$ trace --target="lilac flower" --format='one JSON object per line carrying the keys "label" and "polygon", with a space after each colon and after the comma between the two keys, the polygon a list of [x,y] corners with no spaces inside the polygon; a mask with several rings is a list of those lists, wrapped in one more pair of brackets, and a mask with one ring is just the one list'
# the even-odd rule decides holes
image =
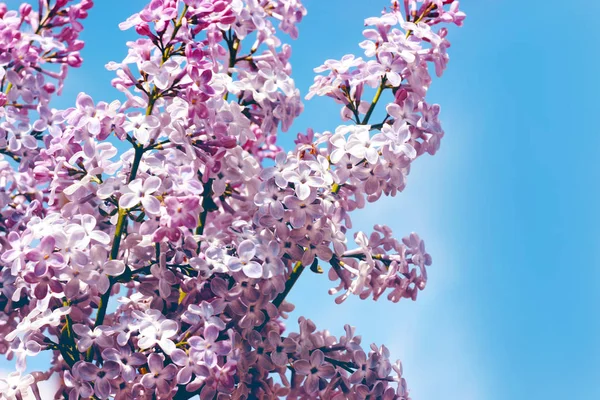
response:
{"label": "lilac flower", "polygon": [[254,204],[259,207],[259,212],[263,215],[269,215],[278,220],[284,216],[285,210],[281,201],[281,190],[274,180],[268,180],[263,185],[262,190],[257,193],[254,198]]}
{"label": "lilac flower", "polygon": [[204,330],[203,335],[205,337],[194,336],[188,339],[188,342],[194,351],[202,355],[203,360],[207,365],[209,367],[214,367],[217,363],[217,356],[223,356],[228,354],[231,350],[231,344],[226,340],[217,341],[220,332],[218,327],[214,325],[207,325]]}
{"label": "lilac flower", "polygon": [[107,251],[104,247],[97,245],[93,245],[90,251],[90,257],[91,265],[81,273],[81,279],[90,285],[93,284],[97,287],[99,293],[104,293],[109,289],[110,285],[108,276],[117,276],[121,274],[125,271],[125,266],[122,260],[109,260]]}
{"label": "lilac flower", "polygon": [[293,353],[297,350],[298,346],[292,339],[288,338],[282,339],[280,335],[275,331],[269,331],[267,337],[269,342],[273,349],[270,354],[271,361],[276,365],[281,366],[285,366],[288,362],[290,353]]}
{"label": "lilac flower", "polygon": [[293,366],[297,374],[306,376],[306,380],[304,384],[304,389],[309,395],[313,395],[319,391],[320,385],[325,383],[325,379],[331,379],[335,374],[335,370],[332,365],[324,361],[325,357],[323,352],[320,350],[316,350],[312,352],[309,360],[302,359],[294,362]]}
{"label": "lilac flower", "polygon": [[398,122],[400,124],[407,123],[411,125],[416,125],[419,118],[415,111],[415,103],[412,97],[414,96],[403,90],[396,94],[396,103],[391,103],[386,106],[386,110],[389,115],[394,118],[394,123]]}
{"label": "lilac flower", "polygon": [[156,392],[160,395],[167,395],[171,390],[171,382],[177,373],[177,369],[175,365],[171,364],[164,366],[164,362],[165,358],[164,355],[156,353],[152,353],[148,358],[149,373],[144,374],[142,377],[141,382],[144,387],[148,389],[156,389]]}
{"label": "lilac flower", "polygon": [[137,332],[139,329],[139,321],[130,315],[123,315],[119,320],[117,325],[115,325],[115,332],[118,332],[116,337],[116,341],[118,345],[123,347],[126,346],[133,332]]}
{"label": "lilac flower", "polygon": [[68,370],[65,371],[63,377],[66,387],[71,388],[69,392],[69,400],[77,400],[81,398],[87,398],[91,397],[94,392],[94,390],[89,382],[80,377],[78,368],[73,368],[72,372]]}
{"label": "lilac flower", "polygon": [[203,354],[198,352],[193,352],[189,354],[178,348],[173,351],[170,356],[173,362],[180,368],[176,378],[178,384],[187,385],[192,380],[192,376],[196,374],[196,377],[204,377],[210,375],[209,369],[203,361]]}
{"label": "lilac flower", "polygon": [[103,400],[109,398],[112,390],[111,381],[119,376],[120,372],[120,368],[118,363],[109,360],[105,362],[101,368],[91,363],[80,361],[74,365],[74,369],[76,369],[80,377],[87,382],[93,382],[94,388],[94,393],[98,398]]}
{"label": "lilac flower", "polygon": [[100,133],[101,129],[101,122],[96,113],[96,108],[92,99],[90,96],[84,93],[80,93],[77,97],[76,104],[76,108],[68,112],[67,121],[75,127],[79,129],[86,127],[91,135],[96,135]]}
{"label": "lilac flower", "polygon": [[382,155],[386,161],[381,163],[378,163],[373,170],[373,173],[375,177],[386,180],[394,187],[400,190],[405,186],[406,176],[407,171],[406,167],[410,164],[405,157],[399,157],[391,150],[389,146],[387,146],[382,149]]}
{"label": "lilac flower", "polygon": [[249,278],[258,278],[262,277],[263,271],[262,265],[255,261],[253,259],[256,253],[256,245],[250,240],[245,240],[240,243],[237,248],[237,257],[230,257],[227,264],[229,269],[234,272],[242,270]]}
{"label": "lilac flower", "polygon": [[50,298],[49,293],[61,293],[63,290],[62,286],[58,280],[54,277],[54,271],[40,276],[36,275],[35,272],[26,272],[23,277],[24,281],[32,286],[34,297],[41,301],[38,305],[38,307],[49,302]]}
{"label": "lilac flower", "polygon": [[146,357],[140,353],[132,353],[130,346],[121,346],[117,348],[105,348],[102,353],[103,360],[108,360],[116,362],[120,366],[121,372],[121,377],[127,382],[132,382],[135,378],[136,373],[136,368],[146,363]]}
{"label": "lilac flower", "polygon": [[140,67],[140,69],[151,76],[149,82],[154,84],[158,89],[165,90],[169,85],[170,77],[177,75],[175,71],[177,70],[178,64],[172,60],[170,60],[165,63],[160,63],[163,65],[158,65],[158,63],[151,61],[147,61],[143,63]]}
{"label": "lilac flower", "polygon": [[21,236],[16,232],[13,231],[8,234],[7,239],[12,249],[4,250],[0,258],[5,263],[11,266],[11,273],[16,276],[18,271],[22,270],[25,264],[25,257],[30,244],[33,239],[32,233],[28,231],[23,232]]}
{"label": "lilac flower", "polygon": [[329,141],[333,147],[333,149],[329,157],[332,164],[339,164],[341,160],[347,153],[346,149],[347,145],[346,133],[354,131],[354,127],[343,126],[339,126],[336,130],[334,134],[330,137]]}
{"label": "lilac flower", "polygon": [[49,266],[54,267],[59,267],[63,265],[64,261],[62,254],[54,252],[55,248],[55,239],[50,236],[43,238],[37,248],[30,250],[27,254],[27,258],[32,261],[36,262],[34,272],[39,277],[45,275]]}
{"label": "lilac flower", "polygon": [[[101,239],[100,243],[105,242],[104,234],[103,236],[101,232],[97,237],[94,233],[92,236],[89,223],[87,232],[81,224],[70,224],[66,226],[59,232],[55,233],[56,242],[56,246],[61,249],[61,252],[65,257],[67,263],[73,262],[81,266],[85,265],[89,262],[88,255],[86,252],[92,238]],[[94,225],[97,223],[94,219]],[[98,233],[100,231],[92,231]]]}
{"label": "lilac flower", "polygon": [[355,384],[363,381],[363,378],[366,382],[368,386],[375,382],[377,378],[377,374],[371,369],[372,363],[368,361],[365,353],[363,350],[358,350],[353,354],[354,362],[357,366],[356,371],[351,375],[349,379],[350,383]]}
{"label": "lilac flower", "polygon": [[211,324],[217,326],[220,331],[225,329],[225,323],[217,316],[215,316],[215,310],[212,304],[204,301],[198,305],[194,304],[189,304],[187,311],[183,315],[183,320],[191,325],[196,325],[203,322],[207,325]]}
{"label": "lilac flower", "polygon": [[151,176],[142,182],[142,179],[137,179],[128,184],[129,192],[122,195],[119,201],[119,206],[125,209],[129,209],[135,206],[141,202],[145,210],[149,213],[154,214],[158,214],[160,210],[160,201],[154,196],[151,195],[158,190],[161,185],[161,181],[159,177]]}
{"label": "lilac flower", "polygon": [[322,209],[320,204],[315,201],[315,196],[311,196],[305,200],[301,200],[295,196],[286,196],[283,202],[288,210],[290,224],[291,224],[293,228],[303,228],[306,224],[306,223],[319,215]]}
{"label": "lilac flower", "polygon": [[254,350],[246,356],[249,363],[258,365],[261,368],[265,370],[272,370],[274,367],[269,354],[273,349],[271,343],[260,334],[254,330],[251,330],[248,334],[247,340]]}
{"label": "lilac flower", "polygon": [[166,267],[166,258],[165,260],[157,264],[152,265],[151,270],[152,275],[158,280],[158,285],[159,293],[162,298],[167,299],[171,294],[173,285],[175,285],[178,281],[174,273],[167,268]]}
{"label": "lilac flower", "polygon": [[6,376],[6,378],[0,378],[0,393],[8,399],[13,399],[22,398],[24,393],[27,393],[28,388],[34,383],[34,379],[31,374],[21,375],[21,373],[17,371],[13,371]]}
{"label": "lilac flower", "polygon": [[172,338],[178,333],[178,323],[172,320],[164,319],[161,321],[153,321],[146,319],[141,323],[139,330],[139,336],[138,345],[140,349],[148,349],[156,345],[160,346],[164,352],[168,355],[176,348]]}
{"label": "lilac flower", "polygon": [[95,229],[97,225],[97,220],[93,215],[85,214],[81,218],[81,225],[89,241],[90,240],[94,240],[101,244],[108,245],[110,242],[110,237],[107,233],[100,230]]}
{"label": "lilac flower", "polygon": [[174,192],[179,193],[189,193],[195,196],[202,194],[203,190],[203,186],[201,182],[198,181],[196,173],[190,165],[175,166],[171,165],[167,165],[168,176],[172,182]]}
{"label": "lilac flower", "polygon": [[296,195],[300,200],[305,200],[309,198],[311,194],[311,188],[318,188],[324,186],[324,179],[317,175],[312,175],[313,170],[310,165],[301,162],[296,170],[287,170],[283,172],[283,177],[289,182],[294,184]]}
{"label": "lilac flower", "polygon": [[199,198],[190,196],[188,197],[167,197],[164,201],[168,217],[167,220],[167,226],[172,227],[176,227],[183,226],[191,229],[196,227],[198,223],[198,216],[201,209]]}
{"label": "lilac flower", "polygon": [[77,347],[80,352],[84,352],[90,348],[94,344],[103,348],[107,348],[114,345],[114,340],[111,334],[110,328],[106,326],[99,326],[94,328],[93,331],[87,326],[82,324],[73,324],[73,330],[78,336]]}
{"label": "lilac flower", "polygon": [[148,116],[140,114],[132,114],[127,116],[128,120],[123,124],[123,128],[125,132],[133,132],[133,136],[136,138],[139,143],[143,145],[147,145],[149,141],[152,130],[158,128],[160,124],[160,122],[157,117],[153,116]]}
{"label": "lilac flower", "polygon": [[264,260],[263,267],[263,276],[268,279],[276,276],[280,276],[283,272],[285,265],[282,259],[280,245],[275,241],[271,241],[265,245],[258,246],[257,253],[258,258]]}
{"label": "lilac flower", "polygon": [[379,158],[378,149],[386,142],[380,137],[375,136],[371,137],[369,133],[368,127],[360,127],[353,132],[349,137],[346,147],[346,150],[352,155],[360,159],[366,159],[371,164],[375,164]]}
{"label": "lilac flower", "polygon": [[275,166],[266,168],[262,170],[260,175],[262,179],[266,181],[273,178],[277,186],[282,189],[287,187],[288,183],[287,179],[283,175],[285,170],[288,165],[286,163],[288,159],[288,155],[284,152],[279,152],[275,158]]}

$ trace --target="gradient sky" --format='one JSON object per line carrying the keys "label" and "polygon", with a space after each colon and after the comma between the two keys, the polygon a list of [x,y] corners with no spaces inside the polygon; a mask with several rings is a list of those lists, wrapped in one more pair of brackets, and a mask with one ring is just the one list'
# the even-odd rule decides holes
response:
{"label": "gradient sky", "polygon": [[[386,343],[395,357],[402,360],[413,400],[512,400],[563,399],[590,400],[600,398],[600,327],[597,309],[599,302],[599,190],[592,187],[599,181],[598,157],[600,140],[595,119],[600,86],[597,72],[599,33],[596,20],[600,7],[597,2],[547,0],[543,1],[481,0],[461,2],[468,16],[464,29],[450,29],[451,61],[444,78],[434,80],[428,99],[441,104],[446,136],[436,157],[422,157],[414,166],[405,191],[395,198],[387,198],[354,215],[356,228],[370,233],[374,223],[388,224],[399,238],[415,230],[423,237],[435,263],[429,270],[429,285],[416,302],[403,301],[399,304],[351,299],[339,307],[326,292],[330,285],[325,276],[304,275],[288,298],[298,306],[290,324],[293,329],[298,315],[306,315],[321,327],[341,335],[345,322],[358,327],[364,343]],[[304,0],[309,13],[300,27],[300,38],[292,43],[294,50],[292,61],[297,86],[305,95],[314,75],[312,69],[328,58],[339,58],[350,52],[359,55],[363,18],[378,14],[387,0]],[[135,33],[119,31],[117,25],[146,2],[99,0],[91,11],[85,32],[84,67],[72,71],[63,96],[54,105],[69,108],[80,90],[88,92],[96,100],[111,100],[119,95],[109,84],[113,74],[102,67],[110,60],[120,61],[127,53],[123,42]],[[296,133],[312,126],[316,131],[334,130],[339,122],[339,107],[327,98],[305,102],[305,112],[280,142],[288,148]]]}

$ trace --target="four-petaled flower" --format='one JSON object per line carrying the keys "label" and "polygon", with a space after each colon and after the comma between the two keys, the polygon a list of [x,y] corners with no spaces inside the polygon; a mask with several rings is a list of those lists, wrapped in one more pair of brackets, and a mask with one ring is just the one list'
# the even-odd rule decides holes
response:
{"label": "four-petaled flower", "polygon": [[127,187],[130,192],[123,194],[119,200],[119,206],[124,209],[130,209],[142,202],[141,203],[145,211],[151,214],[158,214],[160,210],[160,201],[151,193],[155,193],[161,186],[161,179],[155,176],[151,176],[144,180],[140,179],[136,179],[129,183]]}
{"label": "four-petaled flower", "polygon": [[263,268],[261,264],[253,260],[257,249],[255,244],[250,240],[244,240],[237,246],[237,257],[229,257],[227,265],[232,272],[236,272],[241,270],[250,278],[261,278],[263,273]]}
{"label": "four-petaled flower", "polygon": [[166,366],[164,364],[165,358],[163,354],[153,353],[148,358],[148,364],[149,372],[142,376],[141,382],[144,387],[148,389],[155,389],[158,394],[166,395],[170,392],[172,385],[171,381],[175,378],[177,371],[176,365],[170,364]]}
{"label": "four-petaled flower", "polygon": [[306,380],[304,384],[305,391],[310,395],[312,395],[318,392],[321,383],[325,384],[325,379],[331,379],[335,374],[335,368],[330,364],[325,362],[325,354],[320,350],[315,350],[310,356],[309,360],[302,359],[294,362],[293,367],[297,374],[306,376]]}
{"label": "four-petaled flower", "polygon": [[220,333],[219,328],[214,325],[207,325],[204,330],[203,337],[197,336],[191,337],[188,341],[193,350],[197,352],[201,355],[203,360],[210,368],[217,364],[217,356],[223,356],[228,354],[231,350],[231,343],[227,340],[218,340],[219,334]]}

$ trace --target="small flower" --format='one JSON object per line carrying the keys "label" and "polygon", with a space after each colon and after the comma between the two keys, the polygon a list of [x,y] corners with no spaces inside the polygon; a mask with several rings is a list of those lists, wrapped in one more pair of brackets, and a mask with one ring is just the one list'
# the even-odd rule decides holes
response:
{"label": "small flower", "polygon": [[287,181],[294,184],[296,195],[300,200],[305,200],[311,196],[311,188],[316,188],[323,187],[325,183],[324,179],[320,176],[311,174],[314,172],[310,165],[306,163],[301,163],[297,169],[284,171],[283,176]]}
{"label": "small flower", "polygon": [[223,340],[217,341],[220,332],[218,327],[211,325],[207,325],[204,330],[203,337],[195,336],[187,340],[193,350],[201,354],[204,361],[210,368],[217,364],[217,356],[223,356],[228,354],[231,350],[231,343],[227,340]]}
{"label": "small flower", "polygon": [[191,229],[196,228],[198,221],[198,216],[201,211],[201,208],[199,198],[194,196],[180,197],[169,196],[164,201],[168,217],[167,218],[167,227],[172,228],[183,226]]}
{"label": "small flower", "polygon": [[275,331],[269,331],[267,337],[269,342],[273,349],[270,355],[271,360],[274,364],[279,366],[283,366],[287,365],[289,358],[289,354],[293,353],[297,350],[298,346],[292,339],[288,338],[282,339],[279,333]]}
{"label": "small flower", "polygon": [[313,395],[319,391],[320,383],[325,384],[325,379],[331,379],[335,374],[335,368],[330,364],[324,361],[325,357],[323,352],[320,350],[314,350],[310,356],[310,361],[302,359],[295,362],[293,366],[297,374],[307,376],[304,386],[305,390],[309,395]]}
{"label": "small flower", "polygon": [[8,250],[4,250],[0,258],[7,265],[11,265],[11,274],[16,276],[18,271],[21,271],[25,265],[25,258],[30,244],[33,239],[33,234],[29,231],[25,231],[19,237],[19,233],[12,231],[7,236],[8,243],[12,247]]}
{"label": "small flower", "polygon": [[80,324],[73,324],[73,330],[79,338],[77,342],[77,347],[80,352],[86,352],[91,346],[95,344],[103,348],[113,347],[114,343],[109,327],[105,326],[101,326],[95,327],[93,331],[86,325]]}
{"label": "small flower", "polygon": [[369,126],[362,126],[350,135],[346,147],[348,153],[360,159],[366,159],[371,164],[375,164],[379,157],[378,149],[386,142],[381,137],[375,136],[371,137],[369,133]]}
{"label": "small flower", "polygon": [[256,245],[250,240],[244,240],[237,246],[237,257],[229,257],[227,265],[230,270],[234,272],[241,270],[250,278],[261,278],[263,273],[262,265],[255,261],[253,259],[256,253]]}
{"label": "small flower", "polygon": [[141,114],[133,114],[127,116],[128,120],[123,125],[123,129],[127,132],[132,132],[136,140],[142,145],[147,145],[149,141],[150,137],[151,131],[159,127],[160,125],[160,121],[157,117],[153,116],[148,116]]}
{"label": "small flower", "polygon": [[120,370],[119,364],[113,361],[106,361],[101,368],[91,363],[80,361],[73,367],[76,368],[80,377],[88,382],[93,382],[95,395],[100,399],[104,400],[109,398],[112,390],[111,381],[119,376]]}
{"label": "small flower", "polygon": [[34,379],[31,374],[27,374],[22,376],[20,372],[15,371],[8,374],[6,378],[0,379],[0,394],[8,399],[14,399],[23,398],[23,393],[26,393],[29,387],[34,383]]}
{"label": "small flower", "polygon": [[73,372],[66,370],[63,377],[65,384],[68,388],[72,388],[69,392],[69,400],[77,399],[82,398],[89,398],[94,392],[94,390],[90,384],[79,376],[78,368],[73,368]]}
{"label": "small flower", "polygon": [[177,322],[172,320],[164,319],[160,321],[145,320],[140,327],[138,344],[139,348],[143,350],[148,349],[158,344],[168,356],[176,348],[175,343],[171,340],[177,333],[179,328]]}
{"label": "small flower", "polygon": [[153,193],[157,191],[161,185],[161,179],[155,176],[151,176],[142,182],[142,179],[136,179],[129,183],[128,188],[130,192],[123,194],[119,200],[119,206],[124,209],[128,209],[132,208],[141,202],[146,212],[153,214],[158,214],[160,210],[160,202],[156,197],[151,195]]}
{"label": "small flower", "polygon": [[42,239],[38,247],[32,250],[27,253],[27,258],[32,261],[36,262],[34,269],[34,274],[38,277],[45,275],[48,270],[48,266],[59,267],[64,264],[64,257],[59,252],[54,252],[55,248],[55,238],[48,236]]}
{"label": "small flower", "polygon": [[165,358],[163,354],[153,353],[148,358],[148,365],[150,372],[143,375],[140,383],[147,389],[152,389],[156,388],[156,392],[163,395],[168,394],[171,390],[171,383],[177,372],[176,365],[170,364],[165,367],[164,362]]}
{"label": "small flower", "polygon": [[98,115],[92,98],[88,95],[84,93],[80,93],[77,97],[76,102],[76,108],[72,108],[64,112],[68,122],[78,129],[87,128],[87,131],[92,135],[97,136],[101,131],[101,121]]}
{"label": "small flower", "polygon": [[109,360],[118,363],[121,369],[121,375],[126,382],[130,382],[134,380],[137,372],[135,367],[138,367],[146,363],[146,357],[140,353],[133,353],[128,345],[123,347],[115,348],[106,348],[102,353],[103,360]]}

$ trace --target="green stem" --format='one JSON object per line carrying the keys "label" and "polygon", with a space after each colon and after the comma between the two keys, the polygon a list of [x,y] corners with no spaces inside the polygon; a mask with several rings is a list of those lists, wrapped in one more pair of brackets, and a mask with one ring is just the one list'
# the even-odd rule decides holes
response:
{"label": "green stem", "polygon": [[[118,214],[118,218],[110,254],[110,260],[114,260],[118,257],[122,236],[127,223],[127,213],[125,209],[119,208]],[[98,311],[94,327],[99,326],[103,324],[107,309],[109,298],[110,298],[114,282],[111,278],[107,291],[101,295],[98,307]],[[132,165],[128,183],[132,181],[136,178],[137,173],[144,151],[143,147],[136,145],[135,150],[134,160]]]}
{"label": "green stem", "polygon": [[138,170],[143,154],[145,150],[142,146],[136,145],[135,150],[134,157],[134,161],[133,161],[128,182],[129,183],[133,181],[136,178]]}
{"label": "green stem", "polygon": [[[175,39],[176,36],[182,25],[182,21],[184,17],[188,10],[189,6],[185,5],[179,18],[176,22],[173,19],[174,23],[174,29],[169,42]],[[165,50],[163,54],[162,61],[162,63],[166,62],[170,57],[172,55],[173,47],[175,47],[171,44],[169,44]]]}
{"label": "green stem", "polygon": [[381,79],[381,83],[378,88],[373,99],[370,107],[368,110],[366,115],[361,124],[362,125],[367,125],[372,114],[378,102],[385,87],[385,84],[387,80],[385,76]]}
{"label": "green stem", "polygon": [[200,215],[198,225],[195,231],[196,235],[202,235],[204,231],[206,223],[208,212],[213,211],[217,209],[216,205],[212,198],[212,187],[213,179],[209,179],[203,186],[203,197],[202,206],[203,210]]}
{"label": "green stem", "polygon": [[65,315],[65,324],[62,331],[58,346],[59,350],[65,361],[71,368],[78,360],[76,358],[79,353],[77,351],[74,339],[74,334],[72,330],[72,321],[69,315]]}
{"label": "green stem", "polygon": [[[228,69],[227,73],[230,77],[234,74],[229,70],[235,66],[237,59],[237,54],[239,49],[240,41],[234,33],[232,41],[227,41],[229,52],[229,58]],[[227,101],[229,92],[226,92],[223,99]]]}

